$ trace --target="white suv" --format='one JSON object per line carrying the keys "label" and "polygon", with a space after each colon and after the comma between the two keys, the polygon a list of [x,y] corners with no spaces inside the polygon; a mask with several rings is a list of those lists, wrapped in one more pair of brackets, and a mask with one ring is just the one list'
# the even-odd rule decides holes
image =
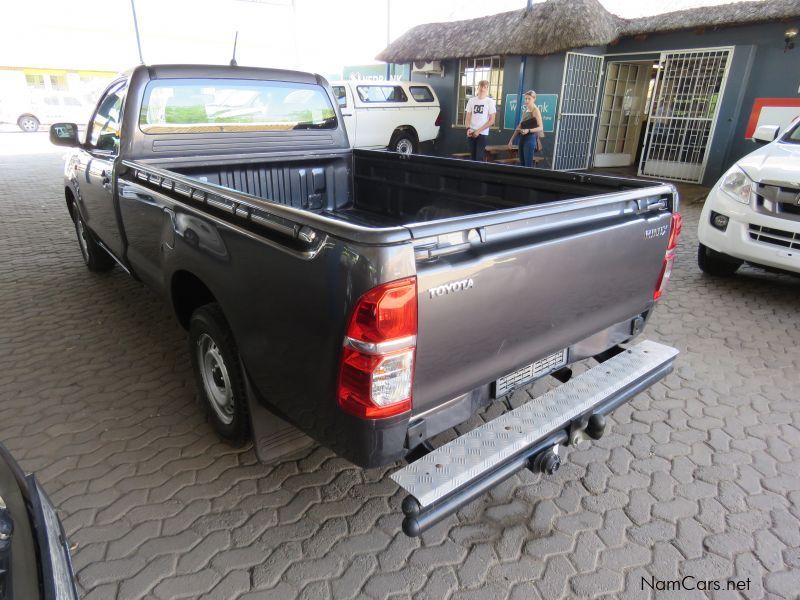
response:
{"label": "white suv", "polygon": [[412,82],[365,80],[331,81],[331,88],[338,101],[351,147],[356,148],[387,149],[401,153],[408,154],[417,152],[420,142],[433,140],[438,136],[441,120],[440,103],[433,89],[428,84]]}
{"label": "white suv", "polygon": [[0,104],[0,122],[16,123],[23,132],[35,132],[39,130],[40,125],[47,125],[59,122],[73,122],[85,126],[90,118],[92,107],[82,102],[77,96],[60,92],[47,92],[36,90],[30,93],[29,99],[15,98]]}
{"label": "white suv", "polygon": [[698,264],[702,271],[714,275],[728,275],[734,273],[744,261],[767,268],[800,273],[800,117],[798,117],[779,138],[777,126],[760,126],[752,139],[768,144],[741,159],[723,175],[711,190],[704,204],[698,228]]}

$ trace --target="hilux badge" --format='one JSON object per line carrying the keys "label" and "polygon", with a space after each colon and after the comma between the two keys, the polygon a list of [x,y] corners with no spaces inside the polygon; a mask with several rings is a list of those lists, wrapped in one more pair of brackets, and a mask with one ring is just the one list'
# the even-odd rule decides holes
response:
{"label": "hilux badge", "polygon": [[430,298],[433,298],[446,295],[452,293],[464,291],[473,287],[474,287],[474,282],[472,278],[453,282],[451,282],[429,289]]}
{"label": "hilux badge", "polygon": [[644,236],[647,240],[656,238],[667,234],[669,230],[669,225],[662,225],[662,226],[655,228],[645,230]]}

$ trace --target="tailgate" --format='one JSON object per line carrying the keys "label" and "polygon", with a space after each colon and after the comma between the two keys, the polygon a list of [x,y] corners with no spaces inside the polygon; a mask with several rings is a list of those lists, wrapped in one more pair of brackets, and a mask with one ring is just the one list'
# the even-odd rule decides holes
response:
{"label": "tailgate", "polygon": [[474,215],[456,231],[455,223],[434,236],[436,223],[409,226],[416,240],[418,291],[418,339],[413,396],[414,414],[419,414],[569,346],[621,321],[637,316],[650,307],[668,243],[672,207],[678,204],[671,187],[663,186],[556,203],[503,215]]}

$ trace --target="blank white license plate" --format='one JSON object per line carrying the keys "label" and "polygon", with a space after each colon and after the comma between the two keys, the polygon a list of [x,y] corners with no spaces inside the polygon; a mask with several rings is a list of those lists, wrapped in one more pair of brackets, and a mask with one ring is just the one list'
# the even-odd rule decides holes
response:
{"label": "blank white license plate", "polygon": [[567,350],[564,349],[517,370],[496,380],[495,385],[495,397],[499,398],[508,394],[515,389],[532,381],[548,374],[564,366],[567,362]]}

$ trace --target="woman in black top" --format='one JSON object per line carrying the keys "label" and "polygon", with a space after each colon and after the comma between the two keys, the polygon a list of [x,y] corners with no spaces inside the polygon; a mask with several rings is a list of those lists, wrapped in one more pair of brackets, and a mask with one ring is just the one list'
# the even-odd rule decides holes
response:
{"label": "woman in black top", "polygon": [[537,134],[543,132],[542,119],[541,114],[535,103],[536,97],[535,91],[530,90],[524,93],[525,112],[524,112],[520,123],[514,131],[508,145],[509,149],[513,148],[515,138],[517,138],[519,163],[523,166],[532,167],[537,143]]}

